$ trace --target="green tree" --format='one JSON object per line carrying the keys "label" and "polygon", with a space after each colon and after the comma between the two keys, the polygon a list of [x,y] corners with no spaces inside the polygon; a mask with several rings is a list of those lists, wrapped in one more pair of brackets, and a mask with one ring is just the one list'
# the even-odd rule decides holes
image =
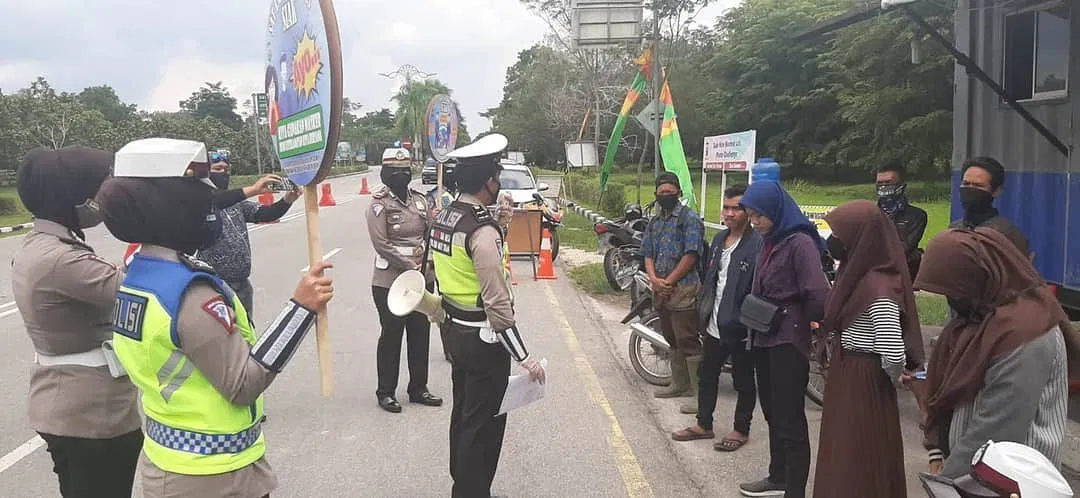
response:
{"label": "green tree", "polygon": [[233,128],[239,128],[242,122],[240,117],[237,113],[237,99],[231,95],[228,89],[223,86],[222,82],[206,82],[204,86],[195,92],[187,99],[179,103],[181,109],[201,117],[213,117]]}

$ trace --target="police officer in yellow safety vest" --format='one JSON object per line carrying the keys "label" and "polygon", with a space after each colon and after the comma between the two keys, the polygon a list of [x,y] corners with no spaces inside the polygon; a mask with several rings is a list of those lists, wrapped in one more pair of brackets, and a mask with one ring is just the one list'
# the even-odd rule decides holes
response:
{"label": "police officer in yellow safety vest", "polygon": [[145,417],[145,438],[139,465],[143,498],[216,497],[264,498],[278,486],[276,476],[265,459],[266,443],[262,430],[264,404],[262,394],[291,359],[316,319],[316,313],[333,295],[331,281],[321,275],[328,264],[313,264],[268,330],[257,337],[245,309],[234,291],[206,264],[188,255],[212,245],[220,232],[220,222],[214,214],[208,157],[204,144],[193,141],[153,138],[131,142],[115,153],[114,176],[103,184],[98,199],[106,227],[120,241],[143,244],[140,252],[134,256],[114,302],[112,346],[128,376],[140,392],[140,404]]}
{"label": "police officer in yellow safety vest", "polygon": [[[28,410],[30,424],[47,445],[59,483],[60,496],[68,498],[91,497],[130,497],[143,437],[137,405],[138,391],[118,370],[110,369],[109,350],[104,345],[112,336],[111,324],[116,293],[124,277],[123,271],[94,252],[83,231],[101,223],[101,216],[94,198],[113,165],[113,153],[78,146],[56,150],[32,150],[18,169],[17,188],[20,199],[35,218],[32,231],[26,235],[12,261],[12,288],[14,300],[33,346],[34,365],[30,368]],[[1,496],[14,496],[18,493],[10,489]],[[8,434],[18,432],[9,427]]]}
{"label": "police officer in yellow safety vest", "polygon": [[408,149],[389,148],[384,151],[380,176],[383,184],[374,191],[372,202],[366,213],[367,227],[375,253],[372,292],[381,327],[376,356],[377,384],[376,395],[380,408],[393,413],[401,413],[402,407],[396,399],[403,334],[406,336],[409,377],[407,392],[411,403],[429,406],[442,406],[443,400],[428,391],[430,321],[422,312],[415,311],[402,318],[390,312],[387,301],[391,285],[400,274],[409,270],[417,270],[426,275],[428,291],[434,291],[434,278],[429,266],[422,262],[425,255],[425,238],[431,222],[431,208],[425,195],[409,187],[412,177]]}
{"label": "police officer in yellow safety vest", "polygon": [[497,201],[499,190],[499,155],[507,146],[507,139],[501,134],[491,134],[450,153],[459,160],[455,173],[461,195],[435,220],[429,235],[437,282],[448,319],[441,325],[446,328],[452,363],[453,403],[450,427],[450,471],[453,481],[452,497],[489,497],[501,450],[507,415],[497,416],[507,386],[511,359],[527,370],[533,380],[544,382],[545,371],[539,362],[529,354],[515,323],[512,299],[503,259],[502,233],[488,207]]}

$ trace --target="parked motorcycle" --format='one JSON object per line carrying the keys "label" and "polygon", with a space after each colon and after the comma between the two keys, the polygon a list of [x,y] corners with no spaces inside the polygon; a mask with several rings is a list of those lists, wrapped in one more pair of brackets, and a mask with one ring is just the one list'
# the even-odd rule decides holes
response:
{"label": "parked motorcycle", "polygon": [[603,266],[606,279],[613,289],[620,291],[627,290],[631,286],[634,274],[641,265],[636,255],[640,248],[642,237],[649,220],[644,215],[652,209],[653,203],[649,203],[644,210],[639,204],[629,204],[625,207],[623,217],[615,220],[607,220],[594,225],[594,230],[598,236],[598,246],[604,254]]}

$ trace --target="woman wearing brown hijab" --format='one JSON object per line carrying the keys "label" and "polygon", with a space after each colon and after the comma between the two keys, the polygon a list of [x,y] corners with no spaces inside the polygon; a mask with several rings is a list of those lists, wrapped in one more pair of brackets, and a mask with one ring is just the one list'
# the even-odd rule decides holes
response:
{"label": "woman wearing brown hijab", "polygon": [[959,315],[946,325],[930,358],[925,381],[905,380],[916,394],[924,413],[925,445],[930,452],[932,470],[952,479],[969,473],[974,452],[988,440],[1017,442],[1036,448],[1058,466],[1067,417],[1068,376],[1076,374],[1080,348],[1068,318],[1025,254],[999,232],[991,228],[952,229],[935,236],[927,246],[914,287],[945,296]]}
{"label": "woman wearing brown hijab", "polygon": [[924,353],[922,339],[903,247],[894,226],[872,201],[860,200],[840,205],[825,217],[833,232],[827,242],[831,254],[841,262],[837,278],[826,305],[825,319],[822,330],[838,333],[832,345],[825,393],[828,400],[823,412],[814,485],[814,497],[847,498],[906,498],[906,484],[902,439],[896,395],[896,386],[906,366],[921,365]]}

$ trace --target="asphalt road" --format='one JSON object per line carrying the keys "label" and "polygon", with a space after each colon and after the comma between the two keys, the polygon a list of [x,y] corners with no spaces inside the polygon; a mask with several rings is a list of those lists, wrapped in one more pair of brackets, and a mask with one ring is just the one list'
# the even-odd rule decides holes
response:
{"label": "asphalt road", "polygon": [[[268,457],[282,482],[274,497],[448,496],[451,484],[448,472],[447,437],[450,409],[450,369],[443,357],[436,329],[432,331],[429,388],[448,402],[438,409],[409,404],[403,390],[408,378],[403,356],[399,393],[405,408],[400,415],[379,410],[375,397],[375,348],[379,329],[370,291],[370,274],[373,258],[363,214],[371,198],[358,195],[360,175],[331,180],[337,205],[320,210],[323,252],[330,253],[337,294],[328,309],[334,392],[331,398],[321,396],[314,334],[266,394]],[[548,359],[548,385],[545,399],[510,414],[501,462],[493,492],[518,497],[706,496],[706,489],[725,489],[707,496],[735,496],[734,488],[705,486],[704,481],[729,479],[724,459],[714,458],[707,475],[692,477],[694,469],[656,422],[655,406],[612,348],[626,348],[611,340],[589,301],[579,295],[560,268],[558,280],[533,281],[528,261],[515,261],[517,317],[531,351]],[[25,398],[33,351],[10,299],[10,265],[0,265],[0,379],[0,403],[8,408],[0,411],[0,498],[59,497],[51,461],[26,421]],[[254,315],[259,328],[265,327],[290,295],[308,261],[302,205],[300,201],[280,223],[252,227],[255,296]],[[87,232],[89,241],[105,257],[119,262],[125,247],[100,227]],[[0,259],[9,261],[23,238],[0,239]],[[377,169],[366,175],[372,188],[378,183]]]}

